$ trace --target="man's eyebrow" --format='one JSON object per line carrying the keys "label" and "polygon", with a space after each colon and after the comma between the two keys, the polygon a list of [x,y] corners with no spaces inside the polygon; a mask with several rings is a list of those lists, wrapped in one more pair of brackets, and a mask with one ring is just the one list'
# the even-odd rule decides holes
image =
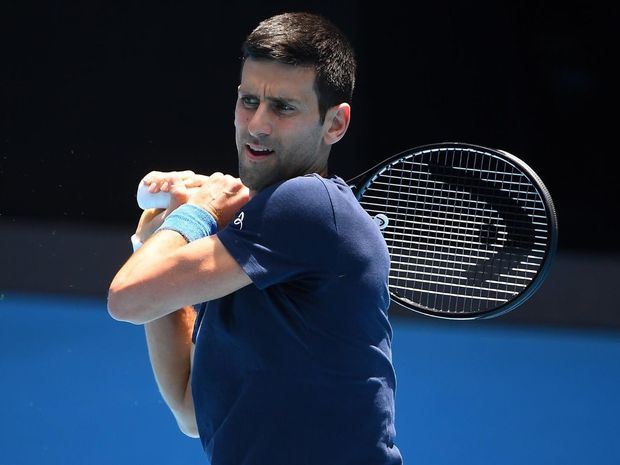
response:
{"label": "man's eyebrow", "polygon": [[278,97],[266,97],[267,100],[278,103],[287,103],[300,104],[301,102],[302,101],[296,99],[287,97],[280,96]]}
{"label": "man's eyebrow", "polygon": [[[302,104],[301,100],[296,99],[291,97],[281,96],[269,96],[265,99],[272,102],[281,103],[287,103]],[[259,97],[251,91],[246,91],[242,89],[238,89],[238,94],[242,96],[246,96]]]}

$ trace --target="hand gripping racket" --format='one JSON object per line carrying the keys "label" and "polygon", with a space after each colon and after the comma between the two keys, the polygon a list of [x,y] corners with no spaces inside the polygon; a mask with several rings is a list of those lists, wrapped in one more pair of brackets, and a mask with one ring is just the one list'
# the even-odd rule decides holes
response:
{"label": "hand gripping racket", "polygon": [[[503,314],[519,306],[537,290],[548,273],[557,245],[557,218],[551,197],[543,183],[530,167],[516,157],[506,152],[463,143],[441,143],[410,149],[387,159],[349,182],[360,204],[377,223],[386,241],[391,259],[389,288],[392,299],[405,308],[430,316],[451,319],[470,319],[489,318]],[[150,207],[165,207],[169,201],[162,197],[159,203]]]}

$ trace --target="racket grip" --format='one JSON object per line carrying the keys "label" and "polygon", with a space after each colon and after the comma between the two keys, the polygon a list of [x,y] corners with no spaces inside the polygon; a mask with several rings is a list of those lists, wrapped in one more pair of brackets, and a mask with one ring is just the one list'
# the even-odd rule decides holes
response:
{"label": "racket grip", "polygon": [[163,209],[167,208],[170,202],[170,193],[161,191],[156,193],[152,193],[148,191],[148,186],[141,181],[138,186],[137,193],[137,202],[139,207],[143,210],[154,208],[159,208]]}

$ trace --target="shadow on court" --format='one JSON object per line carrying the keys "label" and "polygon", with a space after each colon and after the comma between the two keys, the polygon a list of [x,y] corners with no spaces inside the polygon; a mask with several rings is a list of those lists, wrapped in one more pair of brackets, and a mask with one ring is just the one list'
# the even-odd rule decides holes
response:
{"label": "shadow on court", "polygon": [[[397,371],[397,442],[407,463],[420,465],[487,464],[592,464],[603,465],[620,463],[619,424],[620,404],[620,333],[522,327],[394,318],[394,360]],[[182,436],[160,398],[150,371],[142,327],[114,322],[108,317],[103,300],[5,293],[0,301],[0,415],[0,465],[141,464],[189,465],[206,463],[199,442]]]}

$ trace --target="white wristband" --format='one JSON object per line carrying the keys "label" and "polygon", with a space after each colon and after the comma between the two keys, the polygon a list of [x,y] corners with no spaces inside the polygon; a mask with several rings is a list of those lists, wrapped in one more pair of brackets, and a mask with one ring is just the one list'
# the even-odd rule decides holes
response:
{"label": "white wristband", "polygon": [[142,245],[142,243],[138,238],[136,234],[135,234],[130,237],[134,254]]}

